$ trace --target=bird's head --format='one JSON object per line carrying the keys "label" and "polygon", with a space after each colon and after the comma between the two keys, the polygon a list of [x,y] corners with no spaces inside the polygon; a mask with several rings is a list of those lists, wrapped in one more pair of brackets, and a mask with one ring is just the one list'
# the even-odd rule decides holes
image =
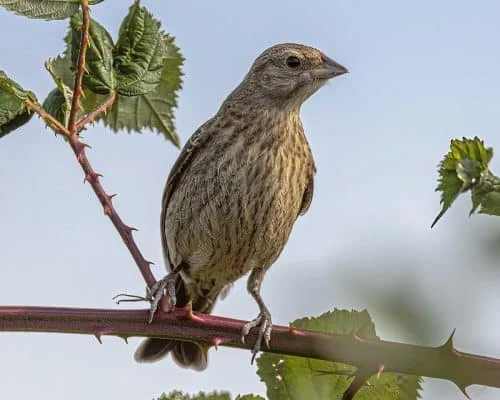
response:
{"label": "bird's head", "polygon": [[245,95],[249,101],[260,101],[266,105],[275,104],[282,107],[291,108],[298,107],[330,79],[348,72],[347,68],[339,64],[317,49],[303,45],[290,43],[286,43],[273,46],[264,51],[254,62],[244,80],[233,94],[238,96],[242,100]]}

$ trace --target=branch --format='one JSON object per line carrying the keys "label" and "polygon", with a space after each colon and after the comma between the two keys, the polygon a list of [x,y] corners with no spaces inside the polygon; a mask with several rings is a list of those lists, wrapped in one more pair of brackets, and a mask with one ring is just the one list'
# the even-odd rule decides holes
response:
{"label": "branch", "polygon": [[79,132],[83,129],[84,126],[95,121],[96,117],[102,112],[106,113],[108,109],[112,106],[116,98],[116,92],[111,92],[109,97],[103,103],[98,106],[84,117],[77,122],[75,126],[76,131]]}
{"label": "branch", "polygon": [[68,128],[70,132],[76,134],[75,123],[77,113],[80,108],[79,100],[83,92],[82,85],[83,76],[86,70],[85,61],[87,47],[89,43],[89,32],[90,16],[88,0],[81,0],[82,16],[82,28],[79,52],[76,68],[76,72],[74,85],[72,102],[68,122]]}
{"label": "branch", "polygon": [[89,182],[103,207],[104,213],[108,216],[119,233],[137,265],[147,285],[151,288],[155,284],[156,280],[150,269],[150,262],[145,259],[134,240],[132,233],[135,229],[125,224],[119,216],[112,203],[112,199],[115,195],[108,195],[102,186],[99,178],[103,176],[94,171],[86,155],[85,148],[89,146],[79,140],[78,130],[82,128],[85,124],[94,120],[98,113],[105,111],[115,100],[116,95],[113,92],[106,101],[86,116],[76,123],[75,121],[77,113],[80,108],[79,100],[82,94],[82,83],[83,75],[86,69],[85,64],[85,59],[86,51],[89,41],[88,33],[90,20],[88,0],[81,0],[82,12],[82,29],[79,53],[76,69],[76,73],[72,100],[67,129],[54,118],[46,113],[42,108],[32,103],[27,105],[32,110],[38,113],[43,118],[50,123],[57,133],[62,133],[67,136],[70,145],[77,158],[85,174],[85,181]]}
{"label": "branch", "polygon": [[69,130],[55,118],[44,110],[42,107],[28,99],[25,101],[25,105],[32,111],[36,113],[45,120],[48,125],[57,133],[65,136],[69,136]]}
{"label": "branch", "polygon": [[[394,372],[444,379],[454,382],[464,393],[467,386],[474,384],[496,387],[500,387],[500,359],[480,356],[458,351],[453,346],[453,334],[442,346],[428,347],[385,341],[365,340],[354,335],[339,335],[279,326],[274,326],[270,345],[273,353],[297,356],[350,364],[363,371],[372,370],[374,375],[377,371]],[[0,306],[0,331],[47,332],[90,334],[95,336],[99,341],[104,335],[121,337],[126,340],[132,336],[169,338],[196,341],[217,347],[219,345],[237,348],[253,349],[256,338],[254,331],[250,332],[244,344],[241,340],[241,331],[245,321],[231,319],[192,312],[190,306],[167,313],[159,312],[153,324],[146,323],[150,310],[119,310],[42,307]]]}

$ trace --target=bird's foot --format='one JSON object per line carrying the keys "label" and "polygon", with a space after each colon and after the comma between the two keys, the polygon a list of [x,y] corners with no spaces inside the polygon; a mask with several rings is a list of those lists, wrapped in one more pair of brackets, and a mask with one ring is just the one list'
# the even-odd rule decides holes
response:
{"label": "bird's foot", "polygon": [[151,323],[153,319],[155,313],[158,308],[160,302],[164,297],[164,300],[167,305],[167,311],[171,311],[175,308],[176,302],[175,284],[177,276],[177,274],[172,272],[168,274],[163,278],[156,282],[151,289],[147,288],[147,298],[150,303],[150,316],[148,322]]}
{"label": "bird's foot", "polygon": [[252,356],[251,363],[253,363],[257,354],[261,349],[262,342],[263,340],[268,350],[270,347],[269,343],[271,338],[272,322],[271,315],[267,308],[263,308],[257,317],[253,320],[245,324],[242,329],[242,335],[241,339],[244,344],[245,338],[253,327],[258,327],[258,334],[257,339],[254,346],[252,350]]}
{"label": "bird's foot", "polygon": [[176,274],[170,273],[163,278],[155,283],[151,289],[146,288],[146,296],[141,296],[123,293],[117,295],[113,297],[117,304],[124,302],[132,302],[145,301],[150,303],[150,315],[148,320],[148,324],[152,322],[155,313],[158,308],[160,301],[164,298],[167,305],[167,311],[171,311],[175,308],[176,300],[175,288]]}

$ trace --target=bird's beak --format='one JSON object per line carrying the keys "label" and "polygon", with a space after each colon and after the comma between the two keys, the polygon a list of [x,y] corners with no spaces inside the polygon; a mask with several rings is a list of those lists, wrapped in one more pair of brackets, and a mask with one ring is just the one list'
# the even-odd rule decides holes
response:
{"label": "bird's beak", "polygon": [[332,59],[323,54],[322,56],[323,64],[318,68],[310,72],[314,78],[319,79],[330,79],[341,75],[349,72],[347,68],[338,63]]}

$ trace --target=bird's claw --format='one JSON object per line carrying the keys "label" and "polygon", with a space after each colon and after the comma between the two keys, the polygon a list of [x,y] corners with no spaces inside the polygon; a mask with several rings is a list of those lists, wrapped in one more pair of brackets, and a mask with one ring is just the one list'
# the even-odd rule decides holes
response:
{"label": "bird's claw", "polygon": [[176,275],[170,273],[160,280],[155,283],[151,289],[147,288],[147,297],[150,304],[150,314],[149,318],[148,323],[152,322],[154,315],[158,308],[160,302],[165,294],[165,300],[168,306],[167,310],[170,311],[174,309],[176,304],[175,283]]}
{"label": "bird's claw", "polygon": [[244,344],[245,338],[253,327],[258,327],[258,335],[254,346],[252,350],[252,356],[251,363],[253,363],[257,354],[261,349],[262,342],[263,340],[268,350],[270,347],[270,343],[272,327],[272,321],[270,313],[267,309],[261,311],[257,317],[253,320],[245,324],[242,329],[242,335],[241,339]]}

